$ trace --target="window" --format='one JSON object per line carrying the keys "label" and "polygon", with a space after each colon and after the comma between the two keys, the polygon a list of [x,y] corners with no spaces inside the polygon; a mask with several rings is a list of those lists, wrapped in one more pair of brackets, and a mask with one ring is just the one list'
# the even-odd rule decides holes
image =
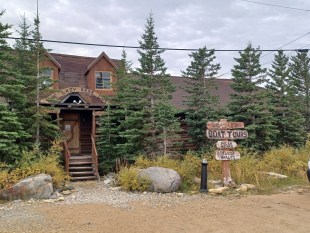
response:
{"label": "window", "polygon": [[97,72],[95,73],[96,85],[96,89],[110,89],[111,87],[111,73],[109,72]]}
{"label": "window", "polygon": [[40,72],[40,76],[42,84],[42,88],[45,89],[43,88],[48,88],[52,87],[53,82],[52,79],[53,81],[52,75],[53,77],[53,69],[51,68],[43,68]]}

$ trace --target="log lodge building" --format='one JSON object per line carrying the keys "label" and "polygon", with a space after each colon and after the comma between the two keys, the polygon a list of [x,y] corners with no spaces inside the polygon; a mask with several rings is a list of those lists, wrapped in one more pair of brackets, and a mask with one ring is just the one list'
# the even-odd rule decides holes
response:
{"label": "log lodge building", "polygon": [[[50,114],[57,121],[67,140],[64,144],[64,158],[66,171],[70,173],[74,180],[86,180],[98,178],[98,165],[96,145],[96,132],[98,124],[98,118],[104,113],[105,107],[105,97],[116,94],[112,88],[112,84],[116,82],[116,69],[120,61],[119,60],[111,59],[103,52],[97,57],[89,57],[51,53],[47,53],[47,58],[39,65],[44,69],[44,75],[51,77],[50,89],[41,93],[40,104],[51,107]],[[183,89],[186,84],[185,78],[172,76],[171,80],[176,90],[173,94],[172,103],[177,109],[185,109],[183,102],[187,94]],[[227,104],[233,91],[230,86],[232,80],[226,79],[216,79],[219,88],[214,92],[219,96],[221,105]],[[190,149],[190,144],[185,130],[181,138],[186,149]]]}

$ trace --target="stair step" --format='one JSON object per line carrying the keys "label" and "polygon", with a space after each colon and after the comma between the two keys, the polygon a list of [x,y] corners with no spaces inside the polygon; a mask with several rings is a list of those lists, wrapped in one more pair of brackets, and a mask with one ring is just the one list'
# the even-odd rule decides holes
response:
{"label": "stair step", "polygon": [[91,159],[92,158],[91,155],[80,155],[72,156],[71,154],[70,159],[74,159],[78,160],[79,159]]}
{"label": "stair step", "polygon": [[74,167],[69,167],[69,171],[74,170],[92,170],[93,172],[93,167],[91,166],[78,166]]}
{"label": "stair step", "polygon": [[98,178],[95,176],[85,176],[81,177],[71,177],[71,180],[75,181],[88,180],[95,180]]}
{"label": "stair step", "polygon": [[87,175],[91,174],[89,175],[94,175],[94,171],[76,171],[74,172],[69,172],[71,176],[76,176],[74,177],[79,176]]}
{"label": "stair step", "polygon": [[93,162],[91,161],[77,161],[71,162],[70,160],[69,165],[69,166],[72,165],[80,165],[93,164]]}

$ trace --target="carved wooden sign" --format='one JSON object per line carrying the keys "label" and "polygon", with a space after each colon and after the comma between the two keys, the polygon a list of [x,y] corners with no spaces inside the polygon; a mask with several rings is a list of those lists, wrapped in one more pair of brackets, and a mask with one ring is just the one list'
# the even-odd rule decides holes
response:
{"label": "carved wooden sign", "polygon": [[248,132],[245,130],[230,130],[233,129],[240,129],[244,128],[244,122],[230,122],[225,119],[221,119],[220,121],[211,122],[207,122],[207,127],[206,134],[207,138],[212,139],[221,139],[216,144],[217,148],[221,150],[216,150],[215,156],[215,160],[222,160],[222,173],[223,181],[224,185],[229,184],[233,182],[231,177],[229,164],[230,160],[236,160],[240,159],[240,153],[237,151],[231,150],[237,147],[237,143],[233,141],[228,141],[235,139],[244,139],[248,138]]}
{"label": "carved wooden sign", "polygon": [[233,149],[237,147],[237,143],[233,141],[218,141],[216,144],[217,148],[220,149]]}
{"label": "carved wooden sign", "polygon": [[210,139],[246,139],[248,136],[248,132],[245,130],[209,130],[208,128],[207,133],[207,137]]}
{"label": "carved wooden sign", "polygon": [[235,122],[223,121],[219,121],[217,122],[207,122],[207,128],[210,129],[231,129],[240,128],[244,128],[244,123],[242,122]]}
{"label": "carved wooden sign", "polygon": [[216,160],[236,160],[240,159],[240,153],[237,151],[233,151],[221,150],[217,150],[215,156]]}
{"label": "carved wooden sign", "polygon": [[87,88],[81,87],[70,87],[66,88],[58,90],[57,91],[46,98],[40,100],[40,103],[48,103],[51,101],[49,100],[57,99],[68,94],[72,93],[76,93],[81,92],[86,93],[89,95],[94,96],[98,98],[104,102],[105,102],[104,98],[98,93],[97,92]]}

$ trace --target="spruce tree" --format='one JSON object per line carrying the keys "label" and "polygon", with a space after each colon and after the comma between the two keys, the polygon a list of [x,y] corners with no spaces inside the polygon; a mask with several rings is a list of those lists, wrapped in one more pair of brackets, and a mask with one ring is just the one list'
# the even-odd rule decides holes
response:
{"label": "spruce tree", "polygon": [[[44,47],[43,43],[41,41],[42,37],[40,31],[40,20],[38,14],[34,19],[34,28],[31,32],[32,37],[34,43],[31,43],[31,47],[30,51],[36,59],[34,61],[36,65],[36,83],[34,93],[35,91],[35,104],[29,108],[29,112],[32,113],[32,118],[33,122],[31,125],[31,131],[36,143],[37,144],[45,146],[48,142],[52,140],[60,134],[59,129],[55,122],[52,121],[51,117],[48,113],[48,107],[40,106],[39,102],[40,100],[40,92],[44,87],[43,82],[51,77],[46,77],[42,75],[43,68],[40,67],[40,63],[46,59],[46,55],[47,51]],[[44,144],[41,143],[44,142]]]}
{"label": "spruce tree", "polygon": [[23,92],[24,87],[18,78],[18,74],[14,68],[15,58],[14,60],[13,51],[6,42],[5,38],[11,35],[8,30],[12,27],[7,24],[3,24],[1,21],[4,11],[0,11],[0,160],[11,163],[17,159],[21,153],[21,152],[24,147],[22,143],[28,136],[23,127],[17,115],[18,111],[18,106],[20,106],[24,103],[25,99]]}
{"label": "spruce tree", "polygon": [[196,52],[194,52],[189,55],[192,59],[191,63],[186,70],[182,72],[183,77],[187,77],[187,84],[185,89],[188,94],[186,101],[184,103],[186,106],[186,117],[185,121],[189,127],[189,134],[191,137],[191,141],[196,145],[197,149],[200,149],[207,144],[206,131],[206,122],[218,119],[216,113],[218,101],[218,97],[212,94],[217,87],[214,78],[220,68],[220,64],[216,64],[214,60],[215,60],[214,50],[208,51],[206,47],[202,47]]}
{"label": "spruce tree", "polygon": [[305,120],[299,109],[298,99],[294,93],[292,88],[290,85],[290,79],[289,75],[290,71],[289,64],[289,58],[285,55],[283,51],[279,51],[278,54],[275,54],[271,69],[269,69],[269,80],[266,86],[270,93],[271,102],[274,107],[273,112],[273,116],[275,119],[275,123],[279,132],[280,137],[277,137],[277,144],[280,145],[285,144],[297,147],[304,145],[306,138],[305,124]]}
{"label": "spruce tree", "polygon": [[118,129],[119,133],[119,140],[117,146],[117,150],[125,159],[132,160],[137,155],[144,152],[144,138],[145,132],[143,126],[143,115],[144,103],[143,99],[139,90],[139,85],[137,77],[133,74],[130,61],[128,61],[126,52],[123,51],[121,60],[120,65],[117,70],[117,77],[118,81],[115,85],[116,93],[116,97],[114,100],[115,105],[117,106],[115,115],[119,121]]}
{"label": "spruce tree", "polygon": [[108,105],[101,119],[101,124],[99,130],[99,138],[97,143],[101,173],[115,170],[115,164],[116,160],[120,159],[123,161],[134,160],[135,156],[143,152],[143,140],[144,136],[143,125],[143,106],[138,103],[142,101],[138,96],[139,92],[135,91],[136,85],[136,78],[132,75],[131,68],[131,63],[127,59],[126,51],[123,51],[122,58],[116,71],[117,81],[113,86],[116,92],[115,96],[111,96],[107,100]]}
{"label": "spruce tree", "polygon": [[[143,116],[144,114],[144,127],[147,132],[145,136],[147,153],[154,156],[159,152],[157,147],[158,143],[162,145],[164,144],[162,134],[166,134],[163,129],[158,128],[157,126],[167,120],[163,115],[159,115],[155,116],[159,108],[163,107],[161,103],[166,103],[165,108],[173,109],[173,107],[170,103],[171,95],[174,90],[169,75],[166,71],[165,63],[161,56],[164,50],[160,49],[155,32],[153,16],[154,15],[150,14],[146,23],[144,32],[139,42],[140,48],[138,52],[140,56],[139,58],[140,66],[137,70],[139,90],[142,96],[142,101],[144,105]],[[170,121],[178,122],[176,118],[170,118]],[[165,129],[171,132],[175,129]]]}
{"label": "spruce tree", "polygon": [[232,120],[244,122],[246,131],[247,130],[249,134],[248,139],[241,141],[241,144],[251,149],[259,151],[263,151],[268,149],[275,145],[276,145],[276,138],[278,134],[274,119],[271,112],[273,107],[265,89],[259,86],[266,82],[266,69],[261,68],[260,60],[261,52],[254,48],[249,44],[243,51],[239,52],[240,58],[235,58],[236,64],[232,70],[233,82],[231,86],[235,92],[231,97],[229,108]]}
{"label": "spruce tree", "polygon": [[297,52],[297,54],[291,58],[290,69],[291,69],[290,76],[290,85],[292,88],[293,93],[299,97],[301,101],[300,110],[303,114],[305,118],[305,126],[307,131],[309,132],[310,130],[310,74],[309,70],[310,68],[310,59],[308,56],[308,52],[303,51],[301,52]]}

